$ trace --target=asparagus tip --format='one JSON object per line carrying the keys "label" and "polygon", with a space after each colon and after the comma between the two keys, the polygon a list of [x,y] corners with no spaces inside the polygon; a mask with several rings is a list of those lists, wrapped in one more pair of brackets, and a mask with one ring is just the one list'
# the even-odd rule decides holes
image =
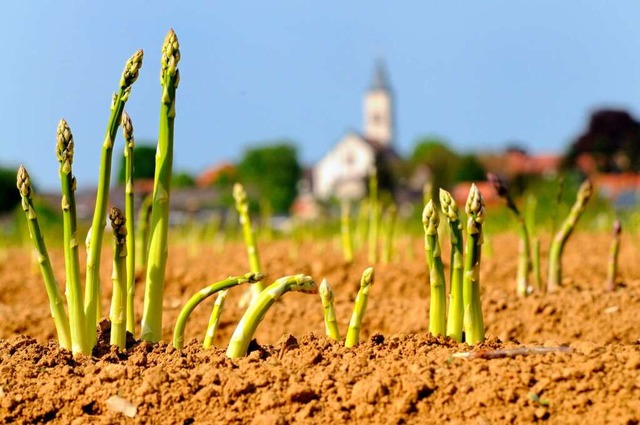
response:
{"label": "asparagus tip", "polygon": [[114,237],[118,245],[124,245],[126,241],[127,232],[126,225],[126,219],[124,213],[120,209],[116,207],[112,207],[109,213],[109,217],[113,231]]}
{"label": "asparagus tip", "polygon": [[444,189],[440,188],[439,193],[440,204],[442,212],[447,216],[450,222],[455,222],[459,220],[458,211],[458,207],[455,201],[450,193]]}
{"label": "asparagus tip", "polygon": [[120,84],[121,88],[126,89],[130,87],[137,80],[142,63],[144,54],[142,48],[133,54],[127,61],[121,79]]}
{"label": "asparagus tip", "polygon": [[361,279],[361,287],[365,287],[370,285],[373,284],[374,280],[374,271],[373,267],[367,267],[363,272]]}
{"label": "asparagus tip", "polygon": [[436,210],[434,205],[433,200],[429,200],[425,206],[422,217],[423,224],[425,229],[425,233],[429,234],[433,234],[437,233],[437,228],[439,224],[439,217]]}
{"label": "asparagus tip", "polygon": [[311,276],[305,275],[299,274],[301,275],[292,276],[292,282],[291,280],[290,290],[295,291],[306,293],[318,293],[318,286],[314,280]]}
{"label": "asparagus tip", "polygon": [[333,301],[334,298],[334,294],[331,286],[326,279],[323,279],[318,289],[321,297],[329,301]]}
{"label": "asparagus tip", "polygon": [[162,65],[161,78],[164,83],[165,76],[174,77],[176,76],[177,69],[177,65],[180,59],[180,54],[178,38],[174,30],[170,29],[166,35],[162,49],[161,67]]}
{"label": "asparagus tip", "polygon": [[32,188],[31,184],[30,177],[24,165],[20,165],[17,174],[17,187],[20,192],[21,196],[26,198],[30,198],[32,194]]}
{"label": "asparagus tip", "polygon": [[70,172],[70,167],[73,162],[74,148],[74,142],[70,127],[69,126],[65,119],[60,119],[57,129],[57,139],[56,150],[58,161],[59,161],[64,172],[66,173]]}
{"label": "asparagus tip", "polygon": [[475,233],[478,231],[477,226],[479,224],[483,224],[485,212],[484,205],[484,200],[482,195],[475,184],[472,184],[469,193],[465,207],[465,211],[468,216],[468,223],[467,227],[469,231]]}
{"label": "asparagus tip", "polygon": [[125,109],[122,113],[121,124],[124,139],[128,142],[132,141],[133,139],[133,128],[131,119]]}

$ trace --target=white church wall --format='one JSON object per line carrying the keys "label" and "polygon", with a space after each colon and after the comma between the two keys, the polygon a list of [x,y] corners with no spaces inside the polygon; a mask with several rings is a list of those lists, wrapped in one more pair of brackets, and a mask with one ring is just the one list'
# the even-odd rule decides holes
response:
{"label": "white church wall", "polygon": [[333,195],[350,198],[360,198],[367,192],[364,180],[375,163],[375,155],[372,147],[356,134],[348,134],[317,164],[313,171],[314,191],[315,196],[322,199],[327,199]]}

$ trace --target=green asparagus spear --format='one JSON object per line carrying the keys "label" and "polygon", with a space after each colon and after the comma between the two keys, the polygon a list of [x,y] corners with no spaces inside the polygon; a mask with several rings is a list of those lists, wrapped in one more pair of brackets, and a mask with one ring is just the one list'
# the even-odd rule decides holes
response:
{"label": "green asparagus spear", "polygon": [[524,297],[528,295],[530,291],[529,282],[529,273],[532,267],[531,258],[529,235],[525,219],[515,204],[509,193],[507,188],[496,175],[490,173],[486,176],[493,185],[498,195],[505,200],[507,207],[512,211],[518,222],[519,235],[518,262],[516,285],[516,291],[519,296]]}
{"label": "green asparagus spear", "polygon": [[60,346],[68,350],[72,349],[72,343],[69,321],[66,314],[61,293],[53,271],[51,263],[43,236],[38,221],[32,198],[33,191],[29,175],[24,166],[20,166],[17,175],[17,184],[22,200],[22,208],[26,214],[29,232],[31,238],[34,244],[35,252],[43,278],[49,301],[50,310],[55,326]]}
{"label": "green asparagus spear", "polygon": [[161,69],[161,79],[162,91],[159,130],[155,169],[153,196],[153,204],[151,217],[144,303],[143,307],[141,340],[155,342],[160,340],[162,332],[163,301],[164,285],[167,257],[168,224],[170,204],[170,186],[173,162],[174,120],[176,115],[175,102],[176,90],[179,84],[180,76],[177,66],[180,59],[179,43],[175,32],[171,28],[166,37],[162,48]]}
{"label": "green asparagus spear", "polygon": [[356,297],[353,311],[347,332],[345,343],[345,347],[352,347],[358,344],[360,332],[362,326],[362,322],[367,305],[369,291],[374,281],[374,270],[371,266],[363,271],[360,283],[360,288]]}
{"label": "green asparagus spear", "polygon": [[319,287],[319,292],[323,308],[326,335],[334,340],[339,341],[340,339],[340,334],[334,307],[334,294],[332,288],[325,278],[324,278]]}
{"label": "green asparagus spear", "polygon": [[576,224],[586,208],[587,203],[592,194],[592,186],[590,180],[585,180],[579,187],[576,200],[568,216],[563,223],[560,229],[556,235],[550,247],[549,256],[549,274],[547,288],[549,292],[554,292],[561,286],[562,270],[561,258],[566,242],[575,228]]}
{"label": "green asparagus spear", "polygon": [[264,279],[264,276],[260,273],[255,273],[251,272],[242,276],[230,277],[224,280],[208,286],[202,289],[190,298],[180,312],[174,329],[173,344],[175,348],[181,349],[184,345],[184,332],[188,319],[195,308],[204,300],[220,291],[225,291],[233,287],[246,283],[255,283]]}
{"label": "green asparagus spear", "polygon": [[[72,172],[72,167],[74,151],[74,141],[70,128],[65,120],[60,120],[57,131],[57,155],[60,166],[59,171],[62,193],[62,206],[64,234],[64,246],[66,273],[66,292],[69,311],[72,348],[73,353],[90,354],[91,348],[87,334],[88,330],[85,318],[82,301],[82,288],[80,278],[80,267],[79,258],[75,194],[76,182]],[[95,331],[95,325],[91,328]]]}
{"label": "green asparagus spear", "polygon": [[285,293],[291,291],[297,291],[307,293],[317,293],[318,287],[311,276],[301,275],[282,277],[263,290],[257,300],[249,306],[237,326],[232,336],[228,347],[226,353],[229,358],[237,358],[245,356],[247,353],[248,347],[259,324],[265,316],[269,308]]}
{"label": "green asparagus spear", "polygon": [[441,209],[447,218],[449,224],[450,230],[451,256],[450,254],[450,283],[449,306],[447,324],[447,336],[454,338],[457,342],[462,342],[462,336],[464,312],[463,295],[463,247],[462,224],[459,218],[458,207],[450,193],[443,189],[440,189],[439,196]]}
{"label": "green asparagus spear", "polygon": [[106,223],[107,208],[110,184],[112,156],[114,142],[125,104],[129,97],[132,86],[137,78],[142,65],[143,51],[139,50],[128,60],[120,80],[120,89],[114,96],[111,107],[111,111],[102,148],[99,176],[96,198],[96,202],[89,241],[87,248],[86,273],[86,282],[84,298],[84,313],[86,317],[89,342],[91,347],[95,346],[96,338],[96,325],[99,318],[98,312],[100,300],[100,261],[103,236]]}
{"label": "green asparagus spear", "polygon": [[620,220],[616,219],[614,223],[613,230],[613,239],[610,250],[610,254],[608,266],[607,287],[608,291],[615,291],[617,273],[618,269],[618,259],[620,247],[621,225]]}
{"label": "green asparagus spear", "polygon": [[466,204],[465,209],[467,216],[467,224],[466,229],[468,237],[465,246],[465,257],[463,285],[465,340],[470,345],[484,341],[484,324],[480,294],[480,272],[481,250],[483,241],[482,230],[485,214],[483,197],[476,186],[472,184]]}
{"label": "green asparagus spear", "polygon": [[439,218],[433,200],[429,200],[424,209],[422,218],[425,236],[425,247],[430,274],[430,289],[431,287],[429,318],[429,332],[435,336],[440,335],[445,335],[446,329],[446,284],[444,274],[444,268],[441,256],[441,250],[438,238],[438,232]]}
{"label": "green asparagus spear", "polygon": [[126,217],[120,209],[114,207],[110,210],[109,219],[113,230],[114,240],[113,267],[112,274],[112,296],[110,312],[109,316],[111,325],[110,344],[115,345],[122,350],[126,350],[127,302],[127,259],[128,255]]}
{"label": "green asparagus spear", "polygon": [[126,326],[128,332],[135,334],[135,319],[134,310],[136,259],[135,241],[134,232],[135,228],[134,195],[134,177],[133,173],[134,155],[134,147],[135,143],[133,133],[133,128],[131,120],[126,111],[123,111],[121,124],[123,135],[125,142],[124,156],[125,160],[125,213],[127,226],[131,236],[126,239],[126,250],[127,254],[126,261],[126,290],[127,322]]}
{"label": "green asparagus spear", "polygon": [[347,263],[353,263],[353,247],[351,229],[351,204],[349,200],[346,199],[341,201],[341,228],[342,246],[344,258]]}

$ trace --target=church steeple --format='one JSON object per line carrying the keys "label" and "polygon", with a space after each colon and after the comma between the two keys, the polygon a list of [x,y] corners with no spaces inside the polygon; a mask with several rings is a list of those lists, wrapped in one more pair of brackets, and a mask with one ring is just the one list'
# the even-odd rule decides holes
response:
{"label": "church steeple", "polygon": [[392,92],[384,63],[380,58],[375,63],[374,77],[371,85],[364,98],[363,112],[364,114],[364,136],[368,139],[372,140],[386,146],[392,146],[394,138],[394,120]]}
{"label": "church steeple", "polygon": [[385,64],[381,59],[377,59],[376,61],[374,75],[370,89],[371,91],[376,90],[384,90],[390,92],[391,90],[388,80]]}

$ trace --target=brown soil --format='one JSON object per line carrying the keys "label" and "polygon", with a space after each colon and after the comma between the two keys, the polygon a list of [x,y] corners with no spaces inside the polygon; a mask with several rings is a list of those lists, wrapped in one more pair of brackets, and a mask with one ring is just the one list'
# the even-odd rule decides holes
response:
{"label": "brown soil", "polygon": [[[559,293],[517,298],[514,289],[516,239],[508,235],[494,236],[483,260],[481,276],[488,341],[473,350],[568,345],[572,351],[487,360],[452,359],[451,354],[468,351],[468,346],[428,336],[428,281],[420,239],[402,247],[392,265],[378,265],[362,334],[363,344],[349,350],[323,336],[322,310],[317,296],[291,293],[275,304],[256,333],[257,342],[247,358],[229,361],[222,351],[243,311],[236,304],[243,290],[234,290],[226,303],[216,349],[204,350],[200,346],[213,300],[196,309],[187,327],[188,346],[181,352],[164,343],[153,345],[130,340],[130,347],[124,355],[108,347],[106,332],[93,357],[74,357],[54,344],[54,330],[42,281],[26,250],[6,251],[0,261],[3,290],[0,296],[0,418],[3,423],[244,423],[267,424],[346,422],[363,423],[526,423],[544,421],[551,423],[640,423],[640,328],[636,319],[640,311],[639,248],[632,238],[623,238],[619,284],[615,292],[604,291],[609,237],[577,234],[567,247],[564,286]],[[287,274],[308,273],[319,281],[325,276],[335,289],[337,316],[345,332],[362,270],[368,265],[363,254],[351,265],[345,265],[334,243],[328,241],[300,246],[284,242],[265,243],[260,247],[264,266],[270,280]],[[164,341],[170,341],[173,324],[182,305],[199,288],[229,275],[245,273],[246,259],[242,245],[230,244],[221,251],[209,247],[171,249],[165,296]],[[108,407],[111,396],[120,396],[137,408],[132,420]],[[102,275],[106,311],[110,294],[110,262],[105,252]],[[53,255],[59,280],[63,281],[62,254]],[[137,299],[140,314],[143,289],[141,285]]]}

